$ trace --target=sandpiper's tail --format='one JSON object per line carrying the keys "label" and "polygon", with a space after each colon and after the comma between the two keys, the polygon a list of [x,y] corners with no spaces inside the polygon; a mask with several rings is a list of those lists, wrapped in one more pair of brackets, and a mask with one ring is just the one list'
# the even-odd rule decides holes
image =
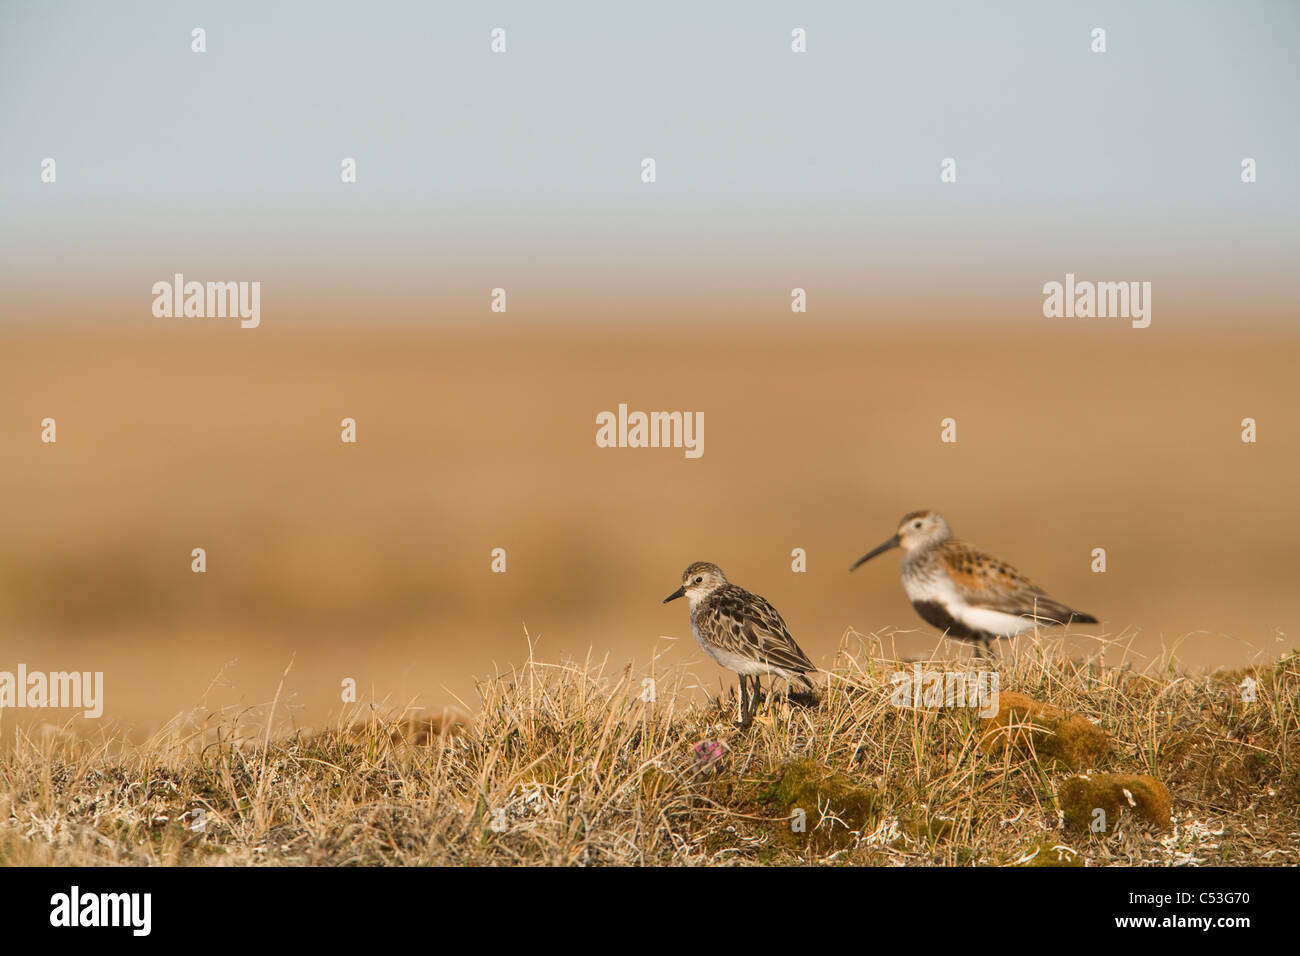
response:
{"label": "sandpiper's tail", "polygon": [[820,702],[822,697],[808,673],[796,673],[789,682],[788,698],[791,703],[804,707],[816,707]]}

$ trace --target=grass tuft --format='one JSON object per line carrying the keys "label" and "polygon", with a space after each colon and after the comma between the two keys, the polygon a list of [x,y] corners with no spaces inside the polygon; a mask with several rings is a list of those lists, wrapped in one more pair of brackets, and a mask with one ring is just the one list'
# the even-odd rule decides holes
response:
{"label": "grass tuft", "polygon": [[[690,672],[535,660],[481,682],[476,713],[389,717],[350,711],[323,732],[292,731],[273,708],[175,723],[141,745],[108,731],[94,739],[34,729],[8,732],[0,756],[0,864],[642,865],[797,864],[933,865],[1300,864],[1300,657],[1244,673],[1195,677],[1167,659],[1142,670],[1067,659],[1056,644],[1025,640],[998,664],[1001,707],[987,723],[973,708],[897,706],[891,676],[913,664],[883,658],[878,638],[848,633],[814,703],[768,694],[751,729],[733,727],[734,700],[700,701]],[[1106,827],[1096,833],[1090,825],[1094,808],[1107,809]],[[964,670],[961,660],[929,662],[936,669]],[[1239,687],[1247,675],[1254,681],[1249,701]]]}

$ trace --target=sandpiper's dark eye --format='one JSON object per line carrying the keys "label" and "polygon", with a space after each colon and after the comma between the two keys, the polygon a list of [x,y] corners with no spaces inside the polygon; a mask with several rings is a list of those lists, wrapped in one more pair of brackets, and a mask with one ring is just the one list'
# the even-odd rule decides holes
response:
{"label": "sandpiper's dark eye", "polygon": [[702,576],[697,576],[694,583],[698,584],[703,582],[702,581]]}
{"label": "sandpiper's dark eye", "polygon": [[913,527],[919,530],[922,526],[922,522],[918,520],[914,522]]}

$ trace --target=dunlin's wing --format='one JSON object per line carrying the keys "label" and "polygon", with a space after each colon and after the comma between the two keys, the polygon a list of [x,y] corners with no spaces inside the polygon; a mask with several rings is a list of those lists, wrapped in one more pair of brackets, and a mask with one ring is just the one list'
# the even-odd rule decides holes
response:
{"label": "dunlin's wing", "polygon": [[940,552],[944,568],[962,598],[970,605],[1034,620],[1045,625],[1075,622],[1096,623],[1096,617],[1075,610],[1052,598],[1015,568],[992,556],[976,550],[963,542],[949,541]]}
{"label": "dunlin's wing", "polygon": [[789,671],[802,673],[816,671],[816,667],[796,643],[787,626],[775,608],[763,598],[732,585],[716,593],[703,609],[712,637],[727,650]]}

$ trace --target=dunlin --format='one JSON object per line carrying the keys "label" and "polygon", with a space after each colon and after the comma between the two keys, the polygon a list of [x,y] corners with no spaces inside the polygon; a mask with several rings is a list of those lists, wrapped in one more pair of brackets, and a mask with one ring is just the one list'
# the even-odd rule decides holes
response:
{"label": "dunlin", "polygon": [[[740,681],[739,726],[747,727],[752,721],[761,685],[761,675],[770,674],[812,690],[812,682],[806,675],[818,670],[797,644],[781,616],[767,600],[729,582],[716,564],[696,561],[685,570],[680,587],[665,599],[664,604],[685,596],[689,602],[691,628],[701,648],[720,665],[737,673]],[[752,693],[747,687],[752,679]]]}
{"label": "dunlin", "polygon": [[1054,599],[1010,565],[954,538],[945,517],[933,511],[916,511],[903,516],[895,535],[859,559],[850,570],[895,547],[905,552],[900,569],[905,592],[920,616],[928,623],[955,638],[975,642],[978,650],[988,650],[992,638],[1011,637],[1039,625],[1067,624],[1072,622],[1097,623],[1096,617],[1075,610]]}

